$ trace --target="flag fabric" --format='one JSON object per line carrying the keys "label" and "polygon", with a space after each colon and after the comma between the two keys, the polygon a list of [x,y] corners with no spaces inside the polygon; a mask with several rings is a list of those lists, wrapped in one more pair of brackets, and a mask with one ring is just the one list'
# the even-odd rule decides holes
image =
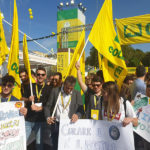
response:
{"label": "flag fabric", "polygon": [[110,81],[116,81],[119,87],[119,89],[120,89],[123,82],[126,76],[127,72],[127,70],[119,66],[117,66],[112,63],[104,57],[102,59],[102,66],[103,74],[105,82]]}
{"label": "flag fabric", "polygon": [[144,15],[136,16],[132,17],[119,19],[115,19],[118,35],[119,40],[122,45],[138,44],[141,43],[150,43],[150,29],[149,31],[150,23],[150,14],[146,14]]}
{"label": "flag fabric", "polygon": [[6,58],[6,56],[9,52],[9,50],[7,46],[7,43],[6,43],[4,31],[2,21],[2,16],[0,11],[0,67],[2,65]]}
{"label": "flag fabric", "polygon": [[[71,62],[66,73],[65,78],[68,76],[72,75],[73,76],[76,78],[77,78],[77,71],[75,67],[75,65],[79,58],[84,47],[85,41],[85,31],[83,30],[81,34],[78,42],[73,55],[71,61]],[[84,83],[85,81],[85,51],[84,51],[82,56],[80,60],[80,68],[82,76],[82,79]],[[85,100],[83,92],[80,87],[80,86],[78,82],[76,82],[75,89],[79,91],[81,91],[82,98],[83,104],[85,104]]]}
{"label": "flag fabric", "polygon": [[[105,0],[105,1],[95,22],[93,26],[89,36],[89,40],[98,51],[98,52],[104,56],[106,60],[111,62],[114,65],[120,67],[122,71],[120,74],[124,76],[126,76],[127,72],[126,66],[123,55],[122,54],[121,47],[117,36],[115,30],[113,23],[112,4],[112,0]],[[115,81],[115,79],[111,79],[106,80],[105,75],[106,73],[103,68],[104,80],[107,81]],[[107,72],[110,74],[113,72]],[[118,80],[119,81],[120,77]],[[102,66],[104,67],[104,65]],[[105,67],[105,71],[106,69]],[[107,68],[108,70],[108,67]],[[123,73],[125,74],[122,74]],[[106,67],[106,65],[105,66]]]}
{"label": "flag fabric", "polygon": [[[80,38],[76,47],[73,55],[69,66],[67,71],[65,75],[65,78],[70,75],[75,76],[73,77],[77,77],[77,71],[75,67],[76,62],[77,62],[84,47],[85,39],[85,31],[83,30],[81,34]],[[83,77],[85,74],[85,61],[84,56],[85,58],[85,51],[82,56],[80,62],[80,66]]]}
{"label": "flag fabric", "polygon": [[13,19],[12,30],[11,43],[9,56],[7,68],[8,68],[8,74],[13,76],[15,79],[15,86],[13,90],[12,95],[19,99],[21,98],[21,89],[20,91],[21,85],[19,75],[19,40],[18,23],[18,15],[17,11],[16,0],[14,0],[14,6]]}
{"label": "flag fabric", "polygon": [[24,34],[23,41],[23,59],[25,67],[28,73],[29,79],[31,79],[32,83],[35,83],[35,80],[32,78],[31,73],[30,64],[29,60],[28,49],[26,37],[26,34]]}

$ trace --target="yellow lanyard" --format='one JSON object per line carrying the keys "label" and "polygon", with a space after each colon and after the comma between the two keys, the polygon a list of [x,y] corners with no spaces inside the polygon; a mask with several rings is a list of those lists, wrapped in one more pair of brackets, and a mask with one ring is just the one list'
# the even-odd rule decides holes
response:
{"label": "yellow lanyard", "polygon": [[[10,101],[11,97],[11,95],[10,95],[7,101],[8,103]],[[1,102],[1,96],[0,98],[0,104]]]}
{"label": "yellow lanyard", "polygon": [[40,97],[43,89],[45,85],[45,83],[43,83],[43,85],[39,93],[38,91],[38,87],[36,83],[36,93],[38,101],[39,102],[40,101]]}
{"label": "yellow lanyard", "polygon": [[64,94],[61,94],[61,98],[63,109],[64,111],[66,109],[71,101],[71,95],[66,105],[64,107],[63,95]]}
{"label": "yellow lanyard", "polygon": [[107,117],[108,121],[111,121],[115,118],[116,114],[112,114],[114,115],[110,118],[109,114],[111,114],[107,112]]}

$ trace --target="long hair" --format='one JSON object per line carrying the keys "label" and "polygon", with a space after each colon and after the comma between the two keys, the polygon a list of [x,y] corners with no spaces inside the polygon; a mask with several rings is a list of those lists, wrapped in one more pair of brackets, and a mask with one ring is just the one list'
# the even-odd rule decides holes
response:
{"label": "long hair", "polygon": [[109,81],[110,82],[105,82],[102,87],[102,89],[106,92],[107,92],[108,97],[107,101],[104,101],[104,107],[107,112],[108,113],[112,113],[112,112],[116,114],[118,113],[120,108],[120,104],[119,99],[120,99],[119,94],[119,92],[117,84],[115,82]]}

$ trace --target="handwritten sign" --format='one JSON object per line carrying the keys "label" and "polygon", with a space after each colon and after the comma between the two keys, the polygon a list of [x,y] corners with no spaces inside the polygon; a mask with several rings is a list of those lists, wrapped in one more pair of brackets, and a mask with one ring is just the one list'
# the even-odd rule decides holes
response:
{"label": "handwritten sign", "polygon": [[24,117],[22,116],[20,117],[13,118],[11,119],[7,119],[3,121],[0,121],[0,149],[3,150],[26,150],[26,141],[25,130],[25,126]]}
{"label": "handwritten sign", "polygon": [[1,107],[0,112],[0,121],[3,120],[12,118],[21,116],[20,112],[19,111],[20,108],[24,106],[24,102],[16,101],[12,102],[6,102],[0,103],[0,109]]}
{"label": "handwritten sign", "polygon": [[17,101],[15,102],[6,102],[0,103],[0,139],[0,150],[26,150],[26,142],[25,127],[25,123],[24,116],[21,115],[19,111],[20,108],[24,106],[24,102]]}
{"label": "handwritten sign", "polygon": [[63,119],[60,121],[59,134],[59,139],[58,150],[134,150],[134,149],[133,129],[131,124],[123,128],[121,123],[110,122],[106,121],[94,120],[83,119],[79,120],[75,123],[70,123],[70,120]]}
{"label": "handwritten sign", "polygon": [[149,98],[146,96],[140,93],[137,93],[137,94],[134,100],[135,101],[134,105],[134,109],[136,113],[137,117],[139,121],[138,126],[134,128],[134,131],[141,136],[146,140],[149,142],[150,142],[150,98]]}

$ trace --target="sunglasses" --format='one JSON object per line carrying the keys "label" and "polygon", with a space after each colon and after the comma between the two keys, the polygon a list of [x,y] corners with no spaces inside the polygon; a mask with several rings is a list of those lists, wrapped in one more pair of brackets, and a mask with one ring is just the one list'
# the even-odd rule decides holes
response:
{"label": "sunglasses", "polygon": [[44,78],[45,74],[37,74],[37,76],[43,76]]}
{"label": "sunglasses", "polygon": [[10,88],[14,85],[10,84],[3,83],[2,86],[4,87],[8,86],[6,87]]}
{"label": "sunglasses", "polygon": [[97,87],[95,86],[99,87],[102,85],[100,84],[92,84],[93,87]]}
{"label": "sunglasses", "polygon": [[54,81],[58,81],[58,79],[51,79]]}

